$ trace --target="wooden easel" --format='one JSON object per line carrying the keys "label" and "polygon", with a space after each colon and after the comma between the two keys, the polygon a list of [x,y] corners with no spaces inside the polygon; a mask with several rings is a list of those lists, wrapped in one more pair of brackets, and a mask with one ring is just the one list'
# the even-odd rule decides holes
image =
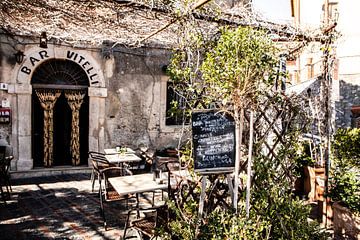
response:
{"label": "wooden easel", "polygon": [[[206,185],[208,181],[208,176],[211,175],[219,175],[223,174],[227,175],[225,176],[228,183],[229,191],[231,199],[231,201],[234,201],[233,188],[232,178],[231,173],[227,172],[224,173],[224,172],[213,171],[213,172],[208,171],[208,172],[201,173],[202,177],[201,182],[201,192],[199,202],[199,207],[197,224],[196,231],[196,236],[198,233],[198,227],[203,217],[204,211],[204,207],[206,195]],[[217,183],[215,183],[215,184],[210,192],[212,192],[216,186]]]}

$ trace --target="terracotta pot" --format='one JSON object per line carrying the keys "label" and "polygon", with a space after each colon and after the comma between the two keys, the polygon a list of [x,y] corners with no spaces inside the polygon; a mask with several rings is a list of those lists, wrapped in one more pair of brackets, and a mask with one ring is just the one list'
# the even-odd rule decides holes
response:
{"label": "terracotta pot", "polygon": [[340,205],[339,203],[335,202],[333,205],[333,219],[334,233],[337,238],[335,239],[360,239],[360,216],[355,216],[349,209],[345,207]]}

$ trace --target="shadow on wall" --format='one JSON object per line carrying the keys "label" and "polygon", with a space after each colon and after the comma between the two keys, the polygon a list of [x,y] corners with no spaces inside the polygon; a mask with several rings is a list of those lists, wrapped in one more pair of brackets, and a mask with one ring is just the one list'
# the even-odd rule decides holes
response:
{"label": "shadow on wall", "polygon": [[[358,106],[360,107],[360,85],[358,85],[352,84],[340,79],[339,86],[339,100],[335,102],[335,122],[336,128],[345,128],[349,127],[354,126],[356,118],[360,118],[360,110],[353,112],[351,111],[353,107]],[[359,83],[360,84],[360,80]]]}

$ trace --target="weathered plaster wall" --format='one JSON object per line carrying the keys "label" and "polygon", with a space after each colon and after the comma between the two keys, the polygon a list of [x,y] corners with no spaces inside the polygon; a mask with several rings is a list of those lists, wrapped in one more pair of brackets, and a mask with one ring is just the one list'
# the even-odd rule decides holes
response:
{"label": "weathered plaster wall", "polygon": [[[13,54],[17,52],[16,51],[13,47],[10,46],[15,45],[15,44],[12,40],[2,35],[0,35],[0,41],[1,43],[5,42],[9,42],[9,44],[0,44],[0,83],[4,83],[9,84],[11,80],[10,78],[12,69],[15,64],[16,64],[15,59]],[[7,144],[11,144],[11,124],[1,124],[0,122],[0,138],[4,143],[4,139]],[[11,101],[10,97],[6,90],[0,90],[0,106],[2,105],[2,101]]]}
{"label": "weathered plaster wall", "polygon": [[[100,151],[104,148],[113,147],[117,145],[127,145],[136,149],[139,145],[146,145],[152,148],[160,148],[172,146],[177,146],[180,127],[176,126],[165,126],[166,96],[166,82],[168,78],[163,71],[163,67],[169,63],[170,51],[157,48],[147,48],[131,49],[118,47],[114,49],[108,58],[104,58],[103,51],[100,47],[96,49],[76,48],[49,43],[47,49],[41,49],[35,44],[19,45],[26,56],[22,64],[16,63],[13,55],[16,51],[13,46],[19,47],[0,34],[2,40],[0,46],[0,82],[9,84],[9,90],[0,90],[0,100],[8,99],[13,110],[11,124],[0,125],[0,138],[4,139],[14,147],[14,155],[16,159],[13,163],[12,170],[27,170],[32,168],[31,149],[31,74],[42,62],[52,58],[65,59],[71,60],[83,67],[86,71],[93,67],[91,74],[98,74],[90,80],[89,95],[89,150]],[[75,54],[83,56],[85,60],[78,64],[79,58],[75,59]],[[85,61],[90,61],[87,65],[83,66]],[[32,56],[40,61],[31,60]],[[68,52],[74,52],[70,58]]]}
{"label": "weathered plaster wall", "polygon": [[146,145],[158,148],[177,144],[176,135],[163,133],[160,126],[161,116],[161,112],[166,110],[162,103],[167,94],[161,93],[161,88],[162,78],[166,77],[162,69],[164,65],[169,64],[170,53],[168,50],[158,49],[123,49],[119,48],[114,51],[114,67],[112,77],[109,78],[108,98],[106,99],[107,117],[106,138],[108,146],[123,145],[129,145],[135,147],[142,145]]}

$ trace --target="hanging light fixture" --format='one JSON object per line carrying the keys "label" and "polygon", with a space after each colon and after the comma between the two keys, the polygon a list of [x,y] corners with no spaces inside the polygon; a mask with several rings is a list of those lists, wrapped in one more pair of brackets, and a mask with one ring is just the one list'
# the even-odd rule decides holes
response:
{"label": "hanging light fixture", "polygon": [[23,61],[25,55],[24,54],[21,50],[17,50],[19,51],[14,54],[16,62],[19,64],[21,64]]}
{"label": "hanging light fixture", "polygon": [[39,46],[42,48],[47,48],[47,39],[46,32],[42,32],[40,38],[40,42]]}

